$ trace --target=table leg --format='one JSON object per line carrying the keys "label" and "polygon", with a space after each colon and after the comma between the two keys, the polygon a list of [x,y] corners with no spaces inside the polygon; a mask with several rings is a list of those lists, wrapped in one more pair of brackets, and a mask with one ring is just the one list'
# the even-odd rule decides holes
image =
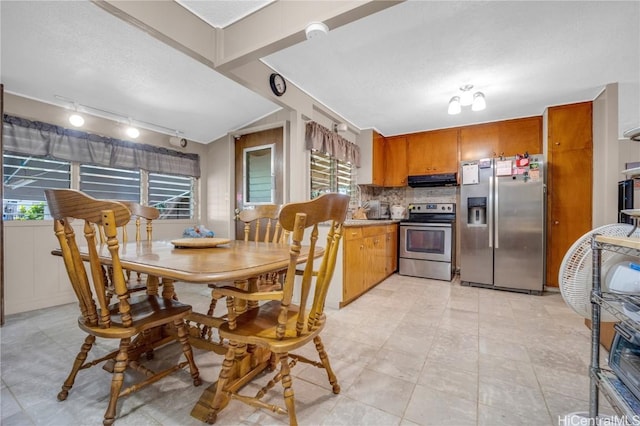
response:
{"label": "table leg", "polygon": [[[244,386],[259,374],[271,365],[271,354],[268,350],[251,345],[229,343],[213,350],[218,353],[221,348],[225,348],[225,363],[233,363],[233,367],[225,373],[223,388],[227,391],[236,391]],[[191,416],[205,422],[214,422],[217,414],[227,405],[228,401],[215,382],[205,390],[191,412]],[[233,303],[232,307],[238,316],[252,308],[254,304],[236,297],[232,302],[228,298],[227,303]],[[258,278],[254,277],[247,280],[240,280],[233,282],[236,287],[254,292],[258,290]],[[231,327],[236,316],[228,319]],[[192,341],[197,340],[192,335]]]}
{"label": "table leg", "polygon": [[159,282],[159,278],[156,276],[152,275],[148,275],[146,284],[147,290],[147,294],[150,295],[158,295]]}
{"label": "table leg", "polygon": [[162,280],[162,297],[168,299],[172,299],[177,300],[177,296],[175,292],[174,281],[175,280],[164,278]]}

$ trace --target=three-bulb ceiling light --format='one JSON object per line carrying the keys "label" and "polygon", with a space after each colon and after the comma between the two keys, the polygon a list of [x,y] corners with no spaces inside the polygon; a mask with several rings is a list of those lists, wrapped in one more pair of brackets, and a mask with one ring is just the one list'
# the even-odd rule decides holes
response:
{"label": "three-bulb ceiling light", "polygon": [[472,93],[473,85],[468,84],[459,88],[463,93],[459,96],[453,96],[449,102],[448,109],[448,114],[453,115],[458,114],[462,111],[462,106],[467,106],[471,105],[471,109],[474,111],[480,111],[486,109],[486,102],[484,94],[481,92]]}

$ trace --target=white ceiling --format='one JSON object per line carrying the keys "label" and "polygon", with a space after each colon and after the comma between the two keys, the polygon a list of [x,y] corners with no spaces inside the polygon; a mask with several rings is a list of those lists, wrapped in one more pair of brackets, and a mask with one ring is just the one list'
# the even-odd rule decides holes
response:
{"label": "white ceiling", "polygon": [[[609,2],[575,1],[563,2],[477,1],[408,1],[330,31],[327,37],[304,41],[261,59],[284,77],[357,128],[377,128],[384,136],[541,114],[547,106],[594,99],[607,83],[619,83],[619,133],[640,123],[640,1]],[[1,1],[0,5],[1,21],[1,78],[8,92],[69,107],[55,95],[62,96],[83,105],[107,111],[142,122],[157,124],[197,142],[208,143],[281,107],[88,2],[51,2]],[[272,2],[268,1],[194,1],[180,0],[180,4],[213,26],[223,28]],[[467,110],[456,116],[446,115],[447,101],[467,82],[486,94],[487,110],[478,113]]]}
{"label": "white ceiling", "polygon": [[[542,114],[547,106],[594,99],[607,83],[618,82],[620,93],[620,123],[627,128],[640,125],[640,2],[532,2],[510,1],[481,2],[475,1],[408,1],[330,32],[324,39],[311,39],[265,58],[265,62],[323,103],[362,128],[375,127],[386,135],[390,135]],[[466,83],[486,94],[487,110],[478,113],[464,108],[460,115],[447,115],[447,103]]]}
{"label": "white ceiling", "polygon": [[[70,106],[69,102],[60,101],[57,96],[73,100],[89,113],[125,121],[130,117],[138,126],[169,133],[179,132],[181,136],[197,142],[208,143],[281,107],[234,82],[228,78],[87,1],[1,1],[1,68],[2,82],[8,92],[54,104]],[[103,110],[117,114],[104,114]],[[219,2],[223,5],[234,2]]]}

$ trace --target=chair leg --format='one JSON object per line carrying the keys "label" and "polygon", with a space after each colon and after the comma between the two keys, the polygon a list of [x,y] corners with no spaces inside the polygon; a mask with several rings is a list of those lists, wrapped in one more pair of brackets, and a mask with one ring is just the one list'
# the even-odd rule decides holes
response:
{"label": "chair leg", "polygon": [[69,391],[73,385],[78,372],[86,360],[88,355],[88,353],[91,349],[96,339],[96,337],[92,335],[88,335],[85,340],[81,347],[80,351],[76,357],[73,364],[72,369],[69,375],[63,384],[62,389],[57,396],[58,400],[62,401],[66,400]]}
{"label": "chair leg", "polygon": [[284,400],[289,416],[289,422],[290,426],[297,426],[297,419],[295,409],[295,403],[294,392],[292,386],[292,379],[290,373],[290,369],[287,354],[284,354],[280,360],[281,366],[282,384],[284,388]]}
{"label": "chair leg", "polygon": [[120,342],[119,352],[117,356],[112,377],[110,398],[103,423],[104,426],[109,426],[114,424],[118,398],[124,381],[124,371],[126,370],[128,361],[128,351],[131,340],[131,338],[123,338]]}
{"label": "chair leg", "polygon": [[211,292],[211,300],[207,315],[211,317],[213,316],[218,300],[223,297],[218,293],[216,291],[215,287],[214,287]]}
{"label": "chair leg", "polygon": [[178,341],[181,343],[183,352],[189,364],[190,371],[193,381],[194,386],[198,386],[202,383],[199,375],[199,371],[195,363],[192,349],[190,343],[189,345],[188,332],[186,326],[183,320],[175,320],[174,323],[176,327],[178,336]]}
{"label": "chair leg", "polygon": [[334,394],[339,394],[341,389],[337,381],[337,378],[331,367],[328,356],[325,350],[320,336],[316,336],[314,339],[315,346],[318,353],[323,366],[325,369]]}

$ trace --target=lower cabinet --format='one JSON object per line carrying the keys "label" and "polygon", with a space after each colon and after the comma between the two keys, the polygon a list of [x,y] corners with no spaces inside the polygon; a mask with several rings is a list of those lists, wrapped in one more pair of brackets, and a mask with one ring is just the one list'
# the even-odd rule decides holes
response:
{"label": "lower cabinet", "polygon": [[398,224],[393,224],[347,227],[344,234],[343,267],[343,290],[341,306],[346,305],[395,272],[397,268],[397,246]]}

